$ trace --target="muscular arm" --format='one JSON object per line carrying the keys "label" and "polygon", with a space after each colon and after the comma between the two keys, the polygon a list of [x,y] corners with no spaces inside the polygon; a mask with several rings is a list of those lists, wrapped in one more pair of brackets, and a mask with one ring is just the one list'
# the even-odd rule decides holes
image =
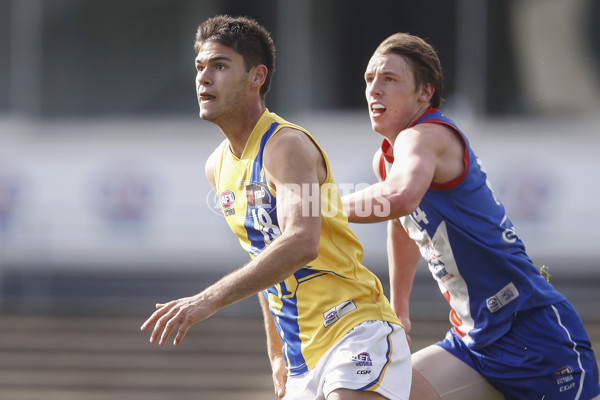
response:
{"label": "muscular arm", "polygon": [[362,190],[343,197],[343,203],[350,222],[369,223],[394,219],[410,214],[414,212],[431,184],[447,182],[459,176],[464,170],[463,156],[464,148],[462,143],[454,131],[444,125],[434,124],[421,124],[401,132],[397,137],[394,144],[394,161],[393,165],[384,181],[374,184]]}
{"label": "muscular arm", "polygon": [[[416,271],[420,257],[418,246],[414,242],[408,235],[401,223],[399,219],[393,219],[388,221],[387,234],[387,247],[388,265],[390,284],[390,302],[393,309],[401,321],[405,329],[409,343],[411,339],[409,335],[411,329],[410,310],[410,295]],[[373,160],[373,171],[380,182],[383,180],[379,169],[381,150],[378,150],[375,154]]]}
{"label": "muscular arm", "polygon": [[[163,345],[174,330],[179,326],[174,345],[179,344],[192,324],[206,319],[222,308],[276,284],[284,280],[296,271],[317,257],[320,234],[320,205],[319,184],[324,176],[324,165],[323,156],[314,144],[305,134],[287,127],[272,138],[266,146],[263,162],[268,181],[276,188],[278,201],[277,215],[282,234],[254,259],[243,267],[224,277],[203,291],[193,296],[157,305],[157,309],[142,326],[141,330],[146,330],[155,325],[149,341],[153,343],[160,337],[159,344]],[[304,212],[307,206],[311,213]]]}

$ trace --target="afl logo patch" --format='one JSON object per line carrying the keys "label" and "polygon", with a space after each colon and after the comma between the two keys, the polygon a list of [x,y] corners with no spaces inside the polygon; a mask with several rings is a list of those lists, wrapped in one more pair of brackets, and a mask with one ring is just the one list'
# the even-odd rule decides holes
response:
{"label": "afl logo patch", "polygon": [[230,215],[229,211],[234,211],[230,209],[234,206],[235,200],[235,193],[230,190],[228,190],[221,193],[220,197],[221,207],[225,210],[223,210],[226,215]]}

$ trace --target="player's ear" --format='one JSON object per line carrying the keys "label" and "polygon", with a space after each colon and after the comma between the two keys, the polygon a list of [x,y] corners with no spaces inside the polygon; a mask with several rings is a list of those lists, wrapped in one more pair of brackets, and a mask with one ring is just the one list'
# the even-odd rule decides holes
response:
{"label": "player's ear", "polygon": [[268,72],[268,70],[266,66],[262,64],[252,68],[250,72],[251,85],[261,87],[264,83],[266,79]]}
{"label": "player's ear", "polygon": [[431,99],[435,91],[433,84],[429,83],[425,83],[420,86],[419,91],[419,100],[423,102],[430,102]]}

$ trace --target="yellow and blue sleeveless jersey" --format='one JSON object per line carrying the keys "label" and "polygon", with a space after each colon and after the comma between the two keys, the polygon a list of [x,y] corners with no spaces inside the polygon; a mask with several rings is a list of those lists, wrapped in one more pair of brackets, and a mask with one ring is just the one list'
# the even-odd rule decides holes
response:
{"label": "yellow and blue sleeveless jersey", "polygon": [[[267,299],[283,344],[283,352],[290,375],[299,375],[313,368],[326,351],[356,325],[369,320],[381,320],[400,324],[384,293],[379,279],[362,265],[362,246],[349,227],[347,219],[344,215],[340,196],[331,175],[329,162],[324,152],[319,147],[325,159],[328,176],[321,186],[322,206],[322,220],[318,258],[299,270],[282,282],[264,291],[263,294]],[[241,245],[254,258],[281,234],[277,218],[277,204],[275,191],[266,179],[262,161],[266,142],[283,127],[290,127],[303,132],[313,139],[307,131],[266,110],[251,133],[241,157],[237,158],[231,151],[226,139],[215,152],[215,174],[216,190],[220,197],[222,211],[230,227],[238,237]]]}

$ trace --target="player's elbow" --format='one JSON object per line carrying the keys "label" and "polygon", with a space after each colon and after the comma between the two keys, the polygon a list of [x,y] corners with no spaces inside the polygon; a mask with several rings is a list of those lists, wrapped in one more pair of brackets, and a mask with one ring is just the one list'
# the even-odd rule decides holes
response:
{"label": "player's elbow", "polygon": [[387,199],[389,203],[390,212],[390,216],[395,219],[404,216],[409,215],[416,211],[420,204],[422,199],[422,194],[408,188],[404,188],[401,190],[392,190]]}
{"label": "player's elbow", "polygon": [[302,265],[306,265],[318,258],[319,254],[319,242],[320,236],[306,234],[299,237],[298,244],[298,263]]}
{"label": "player's elbow", "polygon": [[316,259],[319,255],[319,249],[320,231],[312,232],[311,230],[301,229],[288,229],[278,240],[285,248],[282,254],[290,265],[293,265],[298,268],[301,268],[307,265]]}
{"label": "player's elbow", "polygon": [[303,259],[302,264],[306,265],[318,258],[319,254],[319,242],[318,240],[314,241],[314,240],[308,243],[307,243],[303,253]]}
{"label": "player's elbow", "polygon": [[394,219],[404,216],[412,214],[419,206],[420,202],[413,199],[400,198],[396,199],[392,199],[390,202],[390,214]]}

